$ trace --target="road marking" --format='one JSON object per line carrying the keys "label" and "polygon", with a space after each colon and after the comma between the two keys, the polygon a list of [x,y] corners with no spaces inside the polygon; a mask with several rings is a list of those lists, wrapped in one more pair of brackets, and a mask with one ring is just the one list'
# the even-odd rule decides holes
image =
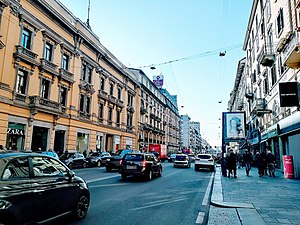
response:
{"label": "road marking", "polygon": [[124,183],[120,183],[118,184],[110,184],[96,185],[92,185],[88,187],[91,188],[106,187],[117,186],[128,185]]}
{"label": "road marking", "polygon": [[197,217],[196,224],[202,224],[204,220],[205,213],[203,212],[199,212]]}
{"label": "road marking", "polygon": [[184,198],[186,197],[182,198],[181,198],[173,200],[172,201],[166,200],[163,202],[149,205],[135,208],[129,210],[132,211],[148,208],[153,207],[154,207],[162,205],[169,204],[175,202],[183,201],[189,198]]}
{"label": "road marking", "polygon": [[114,175],[110,176],[101,178],[98,178],[87,180],[86,181],[88,184],[94,182],[105,180],[114,178],[119,177],[121,176],[119,175]]}
{"label": "road marking", "polygon": [[211,190],[212,182],[214,175],[214,173],[211,174],[213,175],[211,175],[209,183],[207,187],[205,195],[202,202],[202,205],[208,205],[208,201],[210,192]]}

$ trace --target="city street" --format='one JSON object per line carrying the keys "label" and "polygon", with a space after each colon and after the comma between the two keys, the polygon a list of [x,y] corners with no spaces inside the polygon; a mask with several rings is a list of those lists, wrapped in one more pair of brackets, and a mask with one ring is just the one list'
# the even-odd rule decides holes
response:
{"label": "city street", "polygon": [[162,224],[166,225],[171,224],[207,224],[207,218],[209,210],[209,200],[211,193],[211,186],[213,174],[205,171],[195,172],[193,166],[187,169],[183,168],[173,168],[173,163],[163,163],[163,176],[155,178],[151,181],[146,181],[139,178],[129,178],[125,181],[122,181],[120,176],[117,171],[111,172],[106,172],[104,167],[98,168],[90,168],[74,170],[76,174],[84,178],[88,183],[91,193],[91,204],[86,218],[81,221],[65,221],[65,224],[82,224],[86,225],[93,224],[103,224],[107,225],[114,224],[145,224],[149,225],[153,224]]}

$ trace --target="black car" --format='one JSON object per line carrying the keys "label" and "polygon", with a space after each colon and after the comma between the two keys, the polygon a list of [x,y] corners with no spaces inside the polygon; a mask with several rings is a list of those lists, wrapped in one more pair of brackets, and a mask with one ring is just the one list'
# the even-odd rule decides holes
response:
{"label": "black car", "polygon": [[119,172],[121,175],[123,180],[124,180],[129,176],[141,176],[146,178],[151,181],[154,175],[161,176],[162,174],[162,166],[160,162],[154,154],[150,153],[128,153],[126,154],[125,154],[121,161],[121,166]]}
{"label": "black car", "polygon": [[122,149],[124,150],[120,150],[115,154],[117,155],[112,155],[111,157],[107,158],[106,165],[106,171],[110,172],[110,171],[114,169],[118,169],[119,171],[120,165],[120,161],[125,154],[130,153],[140,153],[140,151],[138,150],[126,149]]}
{"label": "black car", "polygon": [[95,166],[100,167],[104,165],[106,165],[107,159],[111,157],[110,153],[106,152],[93,152],[87,157],[86,158],[87,164],[90,166]]}
{"label": "black car", "polygon": [[64,153],[59,157],[60,161],[62,161],[64,163],[71,169],[78,167],[86,168],[85,167],[87,166],[87,162],[83,154],[79,152],[76,151],[72,152],[69,151]]}
{"label": "black car", "polygon": [[62,163],[60,161],[46,155],[34,153],[8,152],[0,152],[0,224],[9,225],[44,223],[52,220],[56,220],[62,216],[71,215],[76,218],[81,219],[85,217],[87,213],[90,201],[90,193],[87,185],[85,181],[79,177],[75,176],[73,172]]}

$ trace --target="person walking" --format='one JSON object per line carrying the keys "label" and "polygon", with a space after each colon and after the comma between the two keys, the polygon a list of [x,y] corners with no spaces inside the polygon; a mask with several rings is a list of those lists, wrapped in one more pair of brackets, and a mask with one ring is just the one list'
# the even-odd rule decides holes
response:
{"label": "person walking", "polygon": [[246,150],[244,154],[243,155],[243,160],[245,164],[246,174],[248,177],[251,169],[251,164],[253,159],[252,155],[249,150]]}
{"label": "person walking", "polygon": [[228,177],[229,179],[231,174],[232,176],[233,174],[234,178],[237,178],[236,173],[236,155],[233,151],[232,149],[231,149],[227,159],[227,162],[226,162],[228,170]]}
{"label": "person walking", "polygon": [[273,153],[269,150],[267,155],[266,156],[266,163],[268,168],[268,172],[270,177],[275,177],[275,165],[276,159],[274,155],[275,154],[271,154]]}
{"label": "person walking", "polygon": [[256,163],[258,170],[259,177],[262,177],[264,175],[265,165],[265,159],[261,153],[257,152],[256,155]]}

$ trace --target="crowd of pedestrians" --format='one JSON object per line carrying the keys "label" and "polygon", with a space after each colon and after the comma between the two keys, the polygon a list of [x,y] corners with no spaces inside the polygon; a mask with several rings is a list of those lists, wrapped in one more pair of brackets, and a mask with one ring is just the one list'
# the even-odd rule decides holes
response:
{"label": "crowd of pedestrians", "polygon": [[243,167],[241,168],[245,167],[245,171],[247,176],[249,176],[252,165],[253,164],[255,163],[259,176],[260,177],[269,175],[271,177],[275,177],[275,167],[276,159],[274,155],[269,149],[267,153],[263,152],[257,152],[254,157],[251,152],[249,150],[245,150],[244,154],[242,156],[238,153],[233,153],[235,152],[231,149],[230,148],[229,152],[226,157],[226,163],[227,177],[232,177],[237,178],[237,166],[238,168]]}

